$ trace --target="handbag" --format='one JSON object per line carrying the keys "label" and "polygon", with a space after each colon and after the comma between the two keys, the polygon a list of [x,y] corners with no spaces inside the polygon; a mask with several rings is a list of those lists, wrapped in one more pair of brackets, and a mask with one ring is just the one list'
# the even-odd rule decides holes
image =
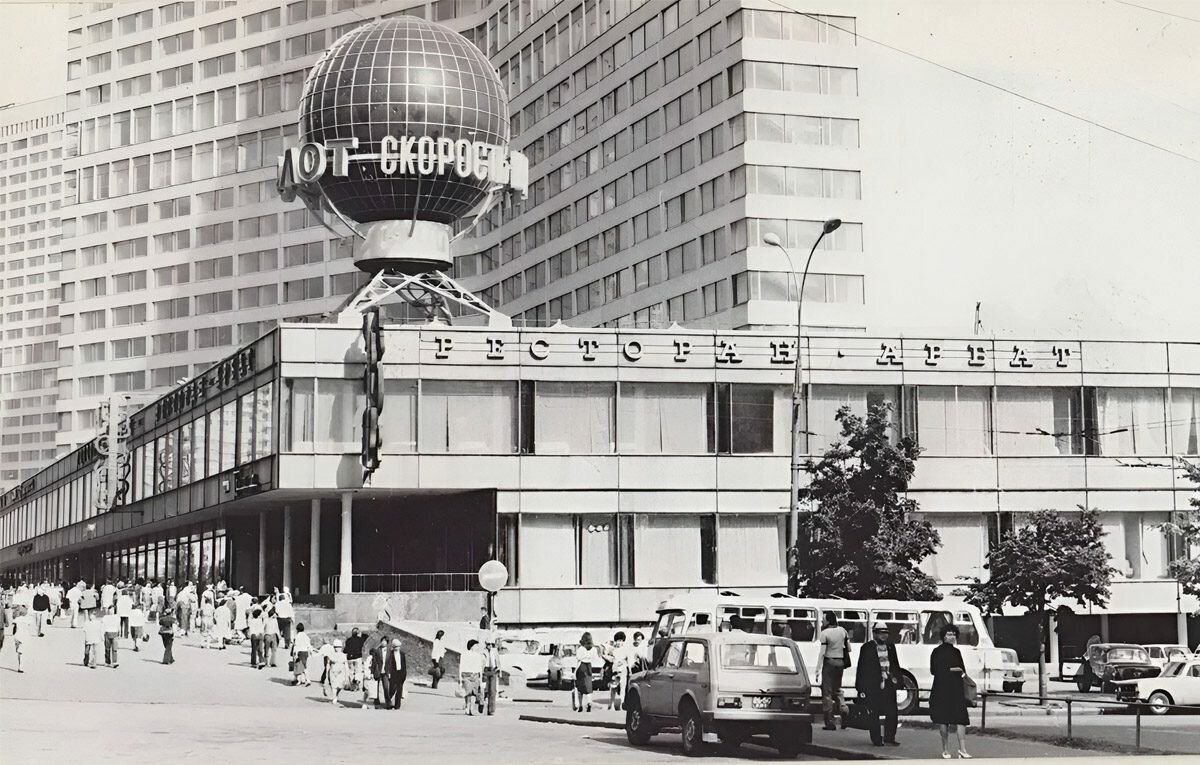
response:
{"label": "handbag", "polygon": [[975,681],[968,675],[964,673],[963,678],[964,693],[967,705],[973,707],[977,705],[979,696],[978,687]]}

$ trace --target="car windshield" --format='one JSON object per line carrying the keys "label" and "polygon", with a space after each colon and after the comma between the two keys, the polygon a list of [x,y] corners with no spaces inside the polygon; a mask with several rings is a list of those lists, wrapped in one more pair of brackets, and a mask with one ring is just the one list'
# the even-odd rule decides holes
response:
{"label": "car windshield", "polygon": [[794,647],[781,645],[738,643],[727,643],[721,647],[722,666],[729,669],[755,669],[753,670],[793,674],[798,673],[798,664]]}
{"label": "car windshield", "polygon": [[1107,662],[1137,662],[1148,663],[1149,659],[1148,653],[1144,649],[1136,648],[1116,648],[1110,650],[1107,655]]}

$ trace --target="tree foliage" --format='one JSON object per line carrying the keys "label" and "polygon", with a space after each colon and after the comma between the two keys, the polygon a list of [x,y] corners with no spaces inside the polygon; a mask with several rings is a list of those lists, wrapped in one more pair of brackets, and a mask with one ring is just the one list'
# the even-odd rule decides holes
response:
{"label": "tree foliage", "polygon": [[920,450],[912,438],[890,439],[890,405],[870,406],[866,418],[852,414],[846,406],[835,415],[842,428],[842,438],[817,461],[808,460],[803,468],[811,477],[809,495],[816,505],[812,512],[800,514],[799,547],[790,557],[793,586],[804,597],[888,598],[933,600],[940,599],[934,579],[916,566],[940,546],[940,537],[929,522],[909,517],[919,509],[916,501],[905,496]]}
{"label": "tree foliage", "polygon": [[1165,525],[1165,529],[1181,538],[1186,546],[1184,557],[1171,563],[1169,567],[1169,574],[1180,583],[1184,592],[1191,595],[1200,597],[1200,556],[1190,554],[1200,546],[1200,463],[1193,463],[1180,458],[1177,462],[1188,480],[1197,488],[1197,494],[1190,499],[1191,509],[1180,520]]}
{"label": "tree foliage", "polygon": [[[1079,517],[1071,517],[1052,510],[1042,510],[1031,514],[1023,526],[1003,536],[996,547],[989,552],[984,567],[990,574],[986,582],[973,577],[965,591],[956,591],[987,614],[999,613],[1005,605],[1025,609],[1036,618],[1039,630],[1039,645],[1043,646],[1048,608],[1053,601],[1061,599],[1073,600],[1081,606],[1092,605],[1103,607],[1108,601],[1113,568],[1108,564],[1111,557],[1103,543],[1104,532],[1099,519],[1099,510],[1082,508]],[[1044,698],[1047,688],[1043,650],[1039,650],[1039,687]]]}

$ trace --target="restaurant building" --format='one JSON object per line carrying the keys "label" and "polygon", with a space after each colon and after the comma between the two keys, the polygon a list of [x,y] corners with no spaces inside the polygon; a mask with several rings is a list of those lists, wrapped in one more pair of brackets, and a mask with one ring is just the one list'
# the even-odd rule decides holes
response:
{"label": "restaurant building", "polygon": [[[360,461],[364,360],[363,332],[355,326],[284,324],[130,416],[127,438],[109,439],[129,455],[128,491],[112,510],[103,500],[100,441],[75,450],[2,497],[0,571],[6,579],[152,577],[214,581],[261,591],[284,584],[302,593],[472,590],[479,564],[498,557],[512,572],[497,609],[508,624],[602,624],[647,622],[663,597],[702,590],[777,591],[784,588],[791,380],[796,359],[796,338],[767,332],[580,329],[503,330],[432,325],[384,327],[382,463],[365,484]],[[1200,343],[1118,342],[825,336],[803,341],[807,453],[818,454],[838,436],[833,414],[844,404],[861,413],[873,402],[891,402],[898,432],[915,436],[924,449],[910,492],[942,536],[942,547],[924,565],[948,593],[966,576],[980,575],[989,544],[1034,509],[1100,508],[1116,575],[1109,609],[1081,615],[1072,623],[1115,640],[1174,642],[1199,606],[1167,577],[1168,563],[1190,553],[1161,529],[1195,494],[1170,460],[1200,453]],[[1026,640],[1022,618],[997,623],[998,637]]]}

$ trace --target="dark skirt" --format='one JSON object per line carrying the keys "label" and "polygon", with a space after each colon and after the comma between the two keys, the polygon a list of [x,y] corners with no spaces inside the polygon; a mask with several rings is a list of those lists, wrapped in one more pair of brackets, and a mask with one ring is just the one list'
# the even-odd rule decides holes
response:
{"label": "dark skirt", "polygon": [[593,692],[593,676],[591,664],[586,662],[581,662],[577,668],[575,676],[575,684],[578,692],[584,694],[589,694]]}
{"label": "dark skirt", "polygon": [[931,720],[936,724],[951,725],[969,725],[969,716],[962,675],[951,672],[940,672],[934,676],[929,703]]}

